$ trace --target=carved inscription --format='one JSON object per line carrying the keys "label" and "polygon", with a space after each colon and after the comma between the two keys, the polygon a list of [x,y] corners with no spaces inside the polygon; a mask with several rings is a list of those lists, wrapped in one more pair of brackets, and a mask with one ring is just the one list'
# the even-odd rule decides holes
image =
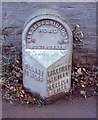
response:
{"label": "carved inscription", "polygon": [[68,65],[61,66],[51,70],[52,71],[48,71],[48,75],[47,86],[48,95],[50,96],[55,94],[56,93],[63,91],[66,89],[67,83],[69,83],[69,72],[71,68],[71,65],[70,64]]}
{"label": "carved inscription", "polygon": [[46,20],[41,20],[33,24],[32,25],[29,29],[27,33],[26,41],[27,43],[27,48],[30,49],[66,49],[66,44],[70,43],[69,42],[68,35],[67,31],[62,24],[54,20],[49,19],[49,20],[44,19]]}
{"label": "carved inscription", "polygon": [[25,68],[24,73],[25,76],[29,76],[29,77],[34,79],[34,80],[42,82],[43,81],[43,77],[44,73],[43,71],[38,69],[39,68],[33,68],[35,67],[28,65],[30,64],[25,64]]}
{"label": "carved inscription", "polygon": [[43,28],[45,29],[40,28],[38,32],[41,33],[51,33],[56,34],[58,32],[57,29],[52,30],[54,29]]}
{"label": "carved inscription", "polygon": [[63,16],[54,10],[52,9],[43,9],[31,15],[26,21],[22,35],[22,46],[23,72],[23,83],[24,87],[28,89],[32,92],[37,93],[44,98],[51,97],[57,95],[59,96],[60,93],[65,93],[69,91],[71,86],[70,87],[71,81],[71,73],[72,53],[72,45],[73,37],[72,32],[68,23],[68,20]]}

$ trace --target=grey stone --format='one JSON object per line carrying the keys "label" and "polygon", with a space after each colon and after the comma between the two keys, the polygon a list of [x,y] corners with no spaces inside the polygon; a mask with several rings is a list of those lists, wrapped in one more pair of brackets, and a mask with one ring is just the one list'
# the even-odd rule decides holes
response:
{"label": "grey stone", "polygon": [[72,55],[73,35],[70,27],[68,19],[61,13],[58,12],[53,9],[41,9],[31,15],[27,20],[24,26],[24,29],[22,35],[22,50],[23,56],[22,54],[23,64],[23,85],[32,92],[36,92],[40,94],[43,97],[50,97],[57,94],[61,92],[69,92],[71,85],[71,73]]}
{"label": "grey stone", "polygon": [[[36,10],[40,8],[40,9],[45,8],[54,8],[64,13],[70,21],[70,22],[73,27],[74,28],[78,23],[84,34],[84,36],[83,43],[80,42],[78,46],[74,47],[73,58],[73,65],[77,67],[77,63],[80,66],[88,66],[95,65],[96,59],[96,57],[93,58],[88,56],[91,52],[95,57],[96,55],[96,34],[95,36],[96,30],[96,3],[92,2],[84,3],[83,1],[82,3],[78,2],[57,2],[56,3],[54,2],[45,3],[41,2],[30,2],[24,3],[22,2],[18,4],[17,2],[8,2],[4,3],[3,1],[2,6],[2,23],[2,28],[9,27],[19,27],[19,29],[23,28],[23,26],[27,18],[28,17]],[[21,34],[16,35],[7,37],[4,40],[3,47],[12,44],[18,48],[19,48],[20,43],[18,46],[16,43],[21,42]],[[81,57],[81,53],[80,53],[81,51],[84,57]],[[82,63],[83,59],[85,62],[85,64]],[[18,53],[14,54],[18,57]],[[87,59],[87,56],[89,58],[89,62]],[[3,52],[5,56],[6,53]],[[11,53],[11,58],[13,57]],[[14,29],[15,31],[17,30],[15,29]],[[14,18],[13,16],[14,14]],[[16,33],[18,33],[17,31]]]}

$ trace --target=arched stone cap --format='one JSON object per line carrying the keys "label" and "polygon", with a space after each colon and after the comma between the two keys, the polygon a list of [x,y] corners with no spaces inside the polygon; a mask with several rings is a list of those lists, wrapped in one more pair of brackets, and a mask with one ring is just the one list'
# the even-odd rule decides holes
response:
{"label": "arched stone cap", "polygon": [[36,11],[34,11],[34,12],[26,21],[24,25],[24,29],[26,25],[31,21],[33,20],[31,19],[36,19],[34,18],[38,17],[45,15],[48,16],[49,15],[60,18],[61,20],[62,18],[62,21],[66,22],[71,29],[71,26],[67,17],[61,12],[57,10],[50,8],[52,9],[39,9]]}
{"label": "arched stone cap", "polygon": [[70,49],[72,51],[73,36],[72,33],[71,26],[69,22],[69,21],[65,15],[58,11],[53,9],[40,9],[38,10],[31,15],[26,21],[24,27],[23,33],[22,34],[23,48],[26,49],[26,39],[27,33],[30,27],[35,23],[41,20],[45,20],[48,19],[56,21],[60,23],[66,30],[68,34],[69,40],[68,48],[70,52]]}

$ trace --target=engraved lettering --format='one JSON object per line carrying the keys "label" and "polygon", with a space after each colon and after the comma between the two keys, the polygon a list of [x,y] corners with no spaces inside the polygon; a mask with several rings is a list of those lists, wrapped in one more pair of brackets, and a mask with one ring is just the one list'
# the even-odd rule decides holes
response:
{"label": "engraved lettering", "polygon": [[25,68],[24,72],[26,75],[26,76],[30,75],[30,77],[36,79],[37,81],[41,81],[42,82],[43,81],[43,77],[44,73],[43,71],[38,69],[39,68],[34,68],[34,67],[27,64],[25,64]]}
{"label": "engraved lettering", "polygon": [[35,28],[31,27],[30,30],[31,31],[35,30]]}
{"label": "engraved lettering", "polygon": [[33,25],[34,29],[35,29],[39,26],[36,24]]}
{"label": "engraved lettering", "polygon": [[58,27],[61,31],[63,28],[63,26],[61,25]]}
{"label": "engraved lettering", "polygon": [[37,22],[37,25],[40,26],[41,26],[41,22]]}
{"label": "engraved lettering", "polygon": [[57,33],[57,29],[54,29],[53,31],[53,29],[41,28],[39,29],[39,33],[52,33],[56,34]]}
{"label": "engraved lettering", "polygon": [[46,20],[46,25],[49,25],[50,23],[50,21],[48,20]]}
{"label": "engraved lettering", "polygon": [[[63,26],[63,25],[58,22],[54,20],[41,20],[39,21],[38,21],[31,26],[28,31],[27,38],[27,43],[32,45],[27,45],[27,48],[34,49],[57,49],[55,50],[59,49],[63,49],[61,50],[66,49],[66,46],[63,44],[67,44],[70,42],[66,39],[68,39],[68,35],[66,30]],[[38,44],[37,46],[37,42],[39,41],[38,39],[40,38],[34,39],[37,38],[33,36],[35,31],[36,33],[37,32],[41,34],[41,33],[45,34],[46,32],[47,36],[49,34],[53,34],[55,35],[59,33],[60,32],[62,33],[60,33],[62,37],[62,40],[59,40],[58,43],[59,44],[61,45],[57,45],[51,46],[53,45],[45,46],[44,44],[42,47],[40,43],[40,47],[41,46],[40,48]],[[45,25],[48,26],[50,26],[48,25],[55,27],[53,28],[49,27],[45,27]],[[32,43],[36,44],[37,47],[33,46],[33,44],[30,44]],[[44,43],[43,41],[42,45]],[[36,28],[36,31],[35,30]]]}
{"label": "engraved lettering", "polygon": [[29,35],[28,34],[27,39],[31,39],[31,35]]}
{"label": "engraved lettering", "polygon": [[31,35],[32,33],[32,31],[29,31],[28,34]]}
{"label": "engraved lettering", "polygon": [[58,28],[59,27],[59,23],[56,23],[56,27]]}
{"label": "engraved lettering", "polygon": [[31,38],[26,40],[28,41],[26,42],[31,43],[32,42]]}

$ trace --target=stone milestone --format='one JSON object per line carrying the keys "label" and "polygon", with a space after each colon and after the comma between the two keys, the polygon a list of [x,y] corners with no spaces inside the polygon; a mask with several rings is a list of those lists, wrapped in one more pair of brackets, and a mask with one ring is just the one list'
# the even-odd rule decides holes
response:
{"label": "stone milestone", "polygon": [[71,85],[71,75],[72,55],[72,48],[73,38],[71,29],[68,21],[66,17],[57,11],[56,11],[52,9],[41,9],[31,15],[27,20],[24,26],[24,29],[22,35],[22,50],[23,56],[22,54],[23,66],[23,83],[24,87],[28,89],[32,92],[38,93],[39,94],[43,97],[47,98],[62,92],[69,92]]}

